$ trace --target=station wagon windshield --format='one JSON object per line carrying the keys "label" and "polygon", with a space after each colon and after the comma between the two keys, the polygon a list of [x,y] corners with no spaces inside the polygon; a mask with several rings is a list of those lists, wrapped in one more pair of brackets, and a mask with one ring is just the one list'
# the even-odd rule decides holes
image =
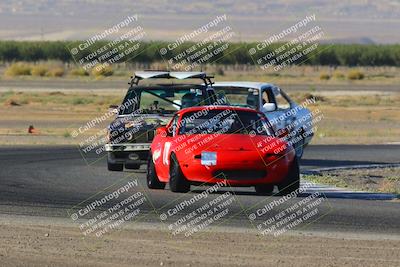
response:
{"label": "station wagon windshield", "polygon": [[243,107],[247,107],[252,108],[257,110],[259,102],[258,90],[252,88],[230,87],[225,87],[223,88],[218,88],[217,92],[216,92],[218,100],[223,101],[226,105]]}
{"label": "station wagon windshield", "polygon": [[203,105],[206,103],[207,97],[204,93],[201,87],[186,88],[172,87],[161,88],[157,87],[158,88],[137,88],[133,90],[129,90],[122,104],[125,108],[120,110],[119,116],[133,113],[134,111],[141,110],[141,113],[148,114],[171,114],[183,108]]}

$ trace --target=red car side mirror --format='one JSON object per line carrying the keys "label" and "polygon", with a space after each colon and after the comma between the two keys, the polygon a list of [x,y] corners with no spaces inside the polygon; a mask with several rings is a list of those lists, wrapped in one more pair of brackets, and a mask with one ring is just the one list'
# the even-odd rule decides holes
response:
{"label": "red car side mirror", "polygon": [[160,127],[156,129],[156,133],[157,135],[161,135],[162,137],[166,137],[167,135],[167,127]]}
{"label": "red car side mirror", "polygon": [[278,132],[278,135],[276,135],[280,138],[285,138],[289,133],[289,132],[285,127],[284,129],[280,129]]}

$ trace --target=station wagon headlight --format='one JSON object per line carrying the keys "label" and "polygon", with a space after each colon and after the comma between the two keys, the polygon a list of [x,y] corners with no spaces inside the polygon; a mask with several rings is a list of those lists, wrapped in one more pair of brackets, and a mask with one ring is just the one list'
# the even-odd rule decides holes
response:
{"label": "station wagon headlight", "polygon": [[129,132],[128,131],[125,135],[126,139],[129,141],[131,141],[133,138],[133,134]]}
{"label": "station wagon headlight", "polygon": [[107,132],[106,138],[107,142],[112,142],[116,137],[117,139],[118,134],[118,131],[114,130],[110,130],[110,128]]}

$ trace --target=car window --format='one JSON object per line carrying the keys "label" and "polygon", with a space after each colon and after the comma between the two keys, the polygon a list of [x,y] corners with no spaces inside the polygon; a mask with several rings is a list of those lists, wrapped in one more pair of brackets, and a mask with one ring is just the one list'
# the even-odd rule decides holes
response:
{"label": "car window", "polygon": [[230,110],[214,110],[202,113],[190,112],[184,114],[180,124],[179,134],[212,134],[216,133],[225,134],[247,134],[251,132],[257,135],[272,135],[272,132],[265,119],[261,114],[254,112]]}
{"label": "car window", "polygon": [[177,115],[175,115],[172,120],[168,130],[168,135],[171,136],[175,136],[176,134],[177,129],[178,125],[179,116]]}
{"label": "car window", "polygon": [[221,104],[227,104],[225,105],[244,107],[249,107],[254,109],[258,109],[259,99],[259,93],[258,89],[249,88],[241,87],[217,87],[219,88],[214,88],[216,91],[217,98]]}
{"label": "car window", "polygon": [[274,90],[274,94],[276,102],[277,108],[278,109],[286,109],[290,108],[290,104],[286,98],[281,94],[280,90]]}
{"label": "car window", "polygon": [[142,113],[151,114],[167,113],[168,114],[174,113],[178,110],[188,107],[203,105],[206,103],[207,96],[203,94],[203,90],[200,88],[175,88],[169,87],[165,88],[152,88],[142,88],[133,90],[129,90],[123,101],[122,106],[123,106],[130,101],[134,103],[127,108],[120,112],[120,115],[129,114],[137,110],[141,110]]}
{"label": "car window", "polygon": [[270,87],[269,88],[263,89],[262,92],[262,104],[264,105],[266,103],[274,103],[274,99],[273,94]]}

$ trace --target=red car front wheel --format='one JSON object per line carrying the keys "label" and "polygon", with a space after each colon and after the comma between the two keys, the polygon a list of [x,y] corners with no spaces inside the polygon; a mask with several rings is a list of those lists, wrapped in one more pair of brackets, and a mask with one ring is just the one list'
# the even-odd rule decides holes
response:
{"label": "red car front wheel", "polygon": [[170,177],[169,182],[170,190],[173,192],[180,192],[185,193],[189,191],[190,191],[190,184],[186,179],[183,174],[178,161],[175,155],[176,154],[172,154],[170,160]]}
{"label": "red car front wheel", "polygon": [[153,189],[164,189],[166,184],[166,183],[159,181],[156,171],[154,163],[152,159],[152,157],[151,153],[150,153],[147,166],[147,184],[148,188]]}
{"label": "red car front wheel", "polygon": [[262,185],[257,185],[255,186],[255,190],[258,196],[259,195],[268,195],[272,194],[272,193],[274,189],[274,185],[266,184],[260,184]]}

